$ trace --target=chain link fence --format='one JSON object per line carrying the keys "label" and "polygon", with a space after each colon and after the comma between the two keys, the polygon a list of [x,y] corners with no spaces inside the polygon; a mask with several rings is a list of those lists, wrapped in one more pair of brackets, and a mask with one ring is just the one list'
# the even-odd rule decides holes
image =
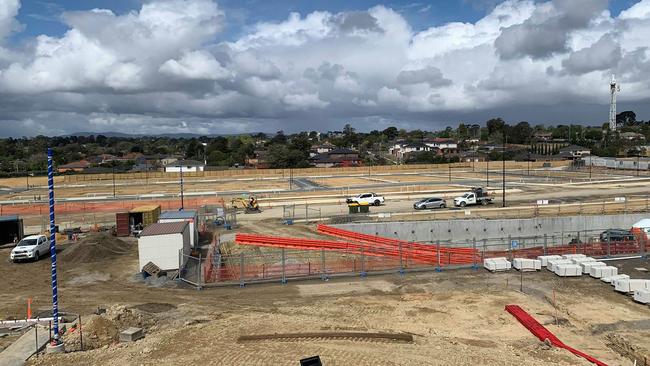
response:
{"label": "chain link fence", "polygon": [[[518,258],[536,258],[541,255],[583,254],[598,258],[608,258],[646,256],[647,237],[645,232],[622,236],[613,231],[602,229],[586,231],[559,232],[549,235],[525,236],[507,236],[496,238],[478,238],[462,242],[441,241],[409,243],[398,247],[398,256],[387,256],[376,251],[369,244],[367,251],[355,252],[316,250],[264,249],[263,253],[251,253],[225,254],[221,252],[223,243],[218,239],[211,245],[206,256],[192,256],[187,253],[180,253],[180,260],[183,265],[180,279],[198,288],[206,286],[235,285],[245,286],[250,283],[275,282],[285,283],[290,280],[301,279],[326,279],[339,276],[362,276],[383,273],[405,273],[417,271],[438,271],[455,268],[480,268],[484,259],[495,257]],[[429,245],[432,252],[424,256],[412,254],[417,251],[409,246],[417,244]],[[462,252],[444,250],[451,247],[468,249]]]}

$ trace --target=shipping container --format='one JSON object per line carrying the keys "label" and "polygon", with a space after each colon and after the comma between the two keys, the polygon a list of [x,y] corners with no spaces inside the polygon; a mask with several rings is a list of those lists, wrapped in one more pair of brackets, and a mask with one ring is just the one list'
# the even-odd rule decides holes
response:
{"label": "shipping container", "polygon": [[24,235],[23,230],[23,220],[17,216],[0,216],[0,245],[10,243],[16,242],[22,239]]}
{"label": "shipping container", "polygon": [[148,206],[143,206],[132,209],[129,213],[129,221],[130,227],[135,228],[140,230],[158,221],[161,211],[160,206],[156,205],[146,205]]}
{"label": "shipping container", "polygon": [[120,213],[116,213],[116,232],[117,236],[121,237],[130,236],[131,230],[130,231],[129,213],[127,212],[124,212]]}

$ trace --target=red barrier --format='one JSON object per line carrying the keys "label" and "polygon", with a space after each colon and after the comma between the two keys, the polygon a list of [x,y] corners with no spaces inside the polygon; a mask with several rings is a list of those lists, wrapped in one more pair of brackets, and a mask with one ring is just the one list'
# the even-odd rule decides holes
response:
{"label": "red barrier", "polygon": [[506,305],[505,310],[511,314],[525,327],[541,341],[549,340],[553,346],[565,349],[572,353],[589,361],[599,366],[607,366],[606,364],[587,354],[573,348],[565,344],[558,338],[518,305]]}

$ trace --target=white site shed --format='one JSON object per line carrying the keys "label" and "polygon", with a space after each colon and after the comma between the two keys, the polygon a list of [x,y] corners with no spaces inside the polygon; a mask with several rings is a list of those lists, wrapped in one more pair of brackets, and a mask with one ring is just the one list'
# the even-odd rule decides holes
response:
{"label": "white site shed", "polygon": [[179,269],[179,251],[190,252],[190,238],[189,225],[187,221],[179,221],[181,222],[159,223],[154,223],[146,227],[141,233],[138,241],[139,267],[140,271],[149,261],[158,266],[162,270],[174,270]]}
{"label": "white site shed", "polygon": [[172,211],[163,211],[160,215],[158,221],[160,223],[181,222],[185,221],[189,223],[190,241],[190,245],[194,247],[198,246],[199,239],[198,232],[198,212],[195,210],[176,210]]}

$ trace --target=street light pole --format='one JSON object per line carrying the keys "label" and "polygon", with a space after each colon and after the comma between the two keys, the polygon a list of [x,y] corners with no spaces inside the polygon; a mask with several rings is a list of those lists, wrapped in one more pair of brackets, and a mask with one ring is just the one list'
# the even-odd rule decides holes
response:
{"label": "street light pole", "polygon": [[505,131],[505,125],[503,128],[503,140],[502,161],[502,207],[506,207],[506,195],[505,188],[506,190],[505,173],[505,159],[506,145],[506,141],[507,137]]}
{"label": "street light pole", "polygon": [[489,155],[486,155],[486,189],[488,188],[489,184]]}
{"label": "street light pole", "polygon": [[115,166],[113,164],[112,170],[112,174],[113,196],[115,199],[116,195],[116,191],[115,176]]}
{"label": "street light pole", "polygon": [[180,168],[180,187],[181,205],[181,210],[184,210],[184,198],[183,179],[183,168],[182,163],[181,161]]}

